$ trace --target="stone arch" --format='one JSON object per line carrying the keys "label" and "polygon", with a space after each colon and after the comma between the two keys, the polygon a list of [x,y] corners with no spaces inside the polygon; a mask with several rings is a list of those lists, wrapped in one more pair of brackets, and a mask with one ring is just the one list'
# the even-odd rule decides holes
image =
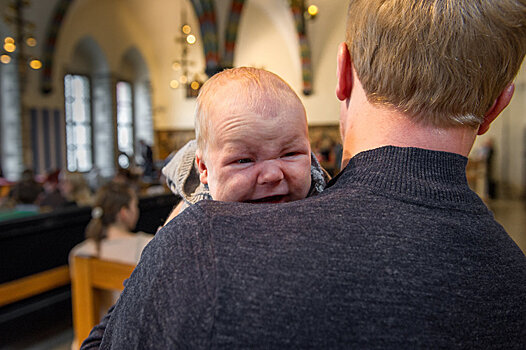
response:
{"label": "stone arch", "polygon": [[68,63],[67,69],[76,73],[80,73],[90,75],[106,74],[109,73],[109,65],[106,56],[96,40],[89,36],[85,36],[78,41],[74,47],[71,59]]}
{"label": "stone arch", "polygon": [[57,39],[61,26],[67,11],[74,0],[59,0],[55,7],[54,12],[47,29],[46,38],[43,49],[43,57],[42,61],[43,65],[41,72],[41,91],[45,94],[49,94],[52,90],[52,77],[55,49]]}

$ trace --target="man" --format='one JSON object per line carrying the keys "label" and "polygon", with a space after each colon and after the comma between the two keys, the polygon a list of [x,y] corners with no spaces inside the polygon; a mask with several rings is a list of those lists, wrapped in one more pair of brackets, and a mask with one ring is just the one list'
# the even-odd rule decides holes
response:
{"label": "man", "polygon": [[466,158],[477,134],[482,134],[512,98],[514,77],[526,52],[526,4],[524,0],[447,1],[443,0],[351,0],[349,10],[346,42],[339,47],[337,97],[342,101],[341,130],[344,143],[343,157],[346,167],[322,194],[305,200],[275,205],[258,205],[204,201],[189,208],[161,230],[145,250],[108,323],[101,348],[345,348],[491,348],[522,349],[526,347],[526,259],[478,197],[468,187],[465,175]]}

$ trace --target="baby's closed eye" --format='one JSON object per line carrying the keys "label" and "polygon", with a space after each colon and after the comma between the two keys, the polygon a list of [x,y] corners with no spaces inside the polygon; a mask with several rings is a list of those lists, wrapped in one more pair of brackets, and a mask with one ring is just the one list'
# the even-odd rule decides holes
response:
{"label": "baby's closed eye", "polygon": [[287,158],[291,157],[302,156],[306,154],[303,152],[296,151],[292,151],[290,152],[285,153],[280,157],[283,158]]}

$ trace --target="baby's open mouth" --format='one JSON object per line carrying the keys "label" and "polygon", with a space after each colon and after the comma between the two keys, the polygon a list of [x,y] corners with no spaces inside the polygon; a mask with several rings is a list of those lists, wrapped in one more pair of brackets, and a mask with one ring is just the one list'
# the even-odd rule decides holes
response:
{"label": "baby's open mouth", "polygon": [[244,201],[247,203],[252,203],[256,204],[263,203],[278,203],[282,202],[285,196],[283,195],[278,195],[274,196],[265,197],[258,199],[254,200],[250,200]]}

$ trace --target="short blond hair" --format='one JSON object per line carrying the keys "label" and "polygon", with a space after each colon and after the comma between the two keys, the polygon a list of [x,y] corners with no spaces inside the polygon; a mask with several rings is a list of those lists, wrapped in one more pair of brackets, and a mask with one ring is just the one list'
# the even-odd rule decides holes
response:
{"label": "short blond hair", "polygon": [[526,0],[351,0],[348,11],[347,30],[347,43],[356,72],[370,102],[390,107],[405,113],[418,122],[443,127],[463,125],[475,128],[483,121],[485,113],[489,110],[498,96],[514,78],[518,72],[526,51]]}
{"label": "short blond hair", "polygon": [[195,130],[198,149],[206,153],[207,144],[213,136],[210,132],[214,105],[217,101],[218,93],[228,93],[228,99],[220,102],[231,111],[237,111],[242,113],[253,112],[263,116],[275,116],[284,108],[301,108],[306,119],[305,108],[297,95],[285,81],[277,75],[262,69],[247,67],[239,67],[225,70],[213,76],[203,85],[197,98],[195,113]]}

